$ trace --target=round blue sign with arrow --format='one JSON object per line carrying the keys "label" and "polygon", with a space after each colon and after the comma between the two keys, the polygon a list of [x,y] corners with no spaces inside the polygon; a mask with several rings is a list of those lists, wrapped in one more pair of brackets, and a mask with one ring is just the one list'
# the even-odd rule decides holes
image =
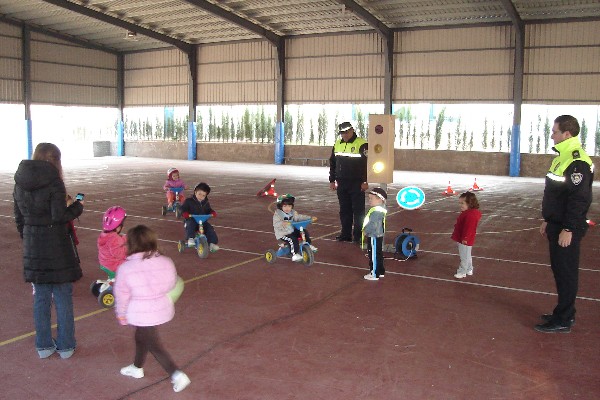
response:
{"label": "round blue sign with arrow", "polygon": [[396,198],[398,205],[403,208],[409,210],[413,210],[423,205],[425,201],[425,196],[424,191],[417,187],[405,187],[398,192]]}

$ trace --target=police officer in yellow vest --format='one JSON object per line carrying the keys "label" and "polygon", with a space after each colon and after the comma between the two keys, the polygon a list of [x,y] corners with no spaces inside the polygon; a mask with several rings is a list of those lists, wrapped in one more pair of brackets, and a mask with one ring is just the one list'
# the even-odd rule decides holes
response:
{"label": "police officer in yellow vest", "polygon": [[331,190],[336,190],[340,207],[341,234],[335,238],[339,241],[353,241],[360,244],[362,233],[362,225],[365,213],[365,192],[368,188],[367,179],[367,141],[357,136],[350,122],[342,122],[338,128],[340,139],[335,141],[330,158],[330,166],[329,181]]}
{"label": "police officer in yellow vest", "polygon": [[560,154],[554,159],[546,176],[542,207],[543,222],[540,228],[540,233],[548,237],[551,264],[558,295],[558,303],[551,314],[545,314],[540,317],[545,322],[535,326],[535,330],[546,333],[568,333],[575,321],[575,304],[578,288],[578,278],[580,243],[588,228],[586,216],[592,200],[592,186],[594,174],[592,161],[582,147],[578,137],[580,127],[577,119],[569,115],[563,115],[556,118],[552,129],[553,149]]}

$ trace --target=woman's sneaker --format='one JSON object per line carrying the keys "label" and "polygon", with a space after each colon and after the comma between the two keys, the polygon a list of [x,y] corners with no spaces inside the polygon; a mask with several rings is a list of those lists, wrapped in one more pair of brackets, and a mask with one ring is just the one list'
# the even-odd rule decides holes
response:
{"label": "woman's sneaker", "polygon": [[134,364],[131,364],[131,365],[121,368],[120,373],[125,376],[129,376],[137,379],[145,377],[144,376],[144,372],[143,368],[138,368],[137,366],[136,368]]}
{"label": "woman's sneaker", "polygon": [[294,254],[292,257],[292,261],[297,262],[302,261],[303,259],[302,255],[298,254]]}
{"label": "woman's sneaker", "polygon": [[454,276],[455,278],[460,279],[464,278],[468,275],[465,273],[461,272],[457,272]]}
{"label": "woman's sneaker", "polygon": [[368,280],[375,281],[379,279],[379,278],[374,275],[371,273],[370,273],[364,276],[365,281],[366,280]]}
{"label": "woman's sneaker", "polygon": [[175,392],[179,392],[185,389],[191,382],[188,376],[183,372],[178,370],[173,373],[171,381],[173,385],[173,389]]}
{"label": "woman's sneaker", "polygon": [[216,244],[213,243],[209,244],[209,246],[210,252],[214,252],[218,251],[220,247]]}

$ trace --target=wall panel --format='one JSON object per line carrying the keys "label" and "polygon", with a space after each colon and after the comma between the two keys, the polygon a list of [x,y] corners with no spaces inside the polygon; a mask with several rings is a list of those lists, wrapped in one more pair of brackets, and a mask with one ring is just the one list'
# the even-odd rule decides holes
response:
{"label": "wall panel", "polygon": [[200,46],[198,56],[198,104],[211,104],[272,104],[276,102],[277,75],[277,57],[276,48],[266,41],[248,41],[250,42],[208,45]]}
{"label": "wall panel", "polygon": [[395,33],[394,74],[394,82],[393,101],[397,103],[412,102],[512,102],[512,88],[514,65],[513,35],[509,26],[486,27],[459,28],[403,31]]}
{"label": "wall panel", "polygon": [[286,70],[287,74],[286,89],[286,102],[294,104],[307,103],[383,103],[383,93],[384,64],[382,50],[383,44],[377,33],[362,33],[358,34],[316,36],[295,38],[286,41]]}
{"label": "wall panel", "polygon": [[592,103],[596,104],[600,102],[600,39],[600,21],[527,25],[526,30],[526,42],[524,76],[524,102],[533,103],[562,103],[567,104]]}
{"label": "wall panel", "polygon": [[5,102],[14,103],[23,102],[22,77],[21,28],[0,22],[0,103]]}
{"label": "wall panel", "polygon": [[129,54],[125,55],[125,106],[154,106],[177,105],[187,105],[189,101],[189,73],[188,62],[186,54],[177,49],[162,50]]}
{"label": "wall panel", "polygon": [[32,103],[71,105],[116,106],[117,102],[116,85],[116,55],[67,43],[63,41],[37,33],[31,33],[31,79]]}

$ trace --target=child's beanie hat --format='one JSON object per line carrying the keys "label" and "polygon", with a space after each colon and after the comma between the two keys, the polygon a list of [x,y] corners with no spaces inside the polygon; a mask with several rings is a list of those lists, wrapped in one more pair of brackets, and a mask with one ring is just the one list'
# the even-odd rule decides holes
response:
{"label": "child's beanie hat", "polygon": [[375,188],[370,191],[369,190],[369,194],[372,194],[378,197],[383,201],[385,202],[387,199],[387,194],[385,190],[381,188],[377,187],[379,188]]}

